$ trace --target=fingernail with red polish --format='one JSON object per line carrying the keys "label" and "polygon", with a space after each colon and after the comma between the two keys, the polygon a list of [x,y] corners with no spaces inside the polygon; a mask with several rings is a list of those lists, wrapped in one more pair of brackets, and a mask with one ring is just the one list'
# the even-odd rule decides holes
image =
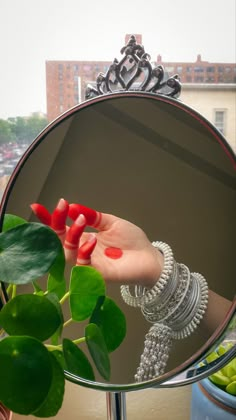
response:
{"label": "fingernail with red polish", "polygon": [[79,239],[83,232],[85,227],[86,227],[86,220],[84,216],[82,214],[78,216],[76,220],[73,224],[68,231],[66,235],[65,243],[64,244],[65,248],[70,249],[76,249],[78,246]]}
{"label": "fingernail with red polish", "polygon": [[30,206],[32,210],[39,220],[44,224],[50,226],[51,224],[51,216],[47,209],[42,205],[37,203],[34,203],[30,205]]}
{"label": "fingernail with red polish", "polygon": [[77,264],[81,264],[85,265],[90,263],[91,257],[91,255],[96,245],[97,241],[96,236],[92,234],[91,234],[87,241],[79,248],[77,259]]}
{"label": "fingernail with red polish", "polygon": [[61,199],[60,199],[55,209],[52,214],[51,225],[51,226],[57,233],[61,233],[61,234],[65,232],[66,219],[68,214],[69,207],[69,203],[65,200],[63,198]]}
{"label": "fingernail with red polish", "polygon": [[75,220],[78,216],[79,214],[83,214],[85,217],[89,226],[93,226],[98,223],[97,222],[99,218],[100,213],[95,210],[79,204],[71,204],[69,205],[69,209],[68,216],[73,220]]}

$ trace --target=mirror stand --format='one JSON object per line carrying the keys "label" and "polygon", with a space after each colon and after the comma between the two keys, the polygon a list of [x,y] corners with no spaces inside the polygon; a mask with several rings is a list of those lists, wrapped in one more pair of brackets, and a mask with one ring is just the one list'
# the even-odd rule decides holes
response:
{"label": "mirror stand", "polygon": [[106,393],[107,413],[107,420],[125,420],[127,419],[126,412],[126,396],[124,392],[108,392]]}

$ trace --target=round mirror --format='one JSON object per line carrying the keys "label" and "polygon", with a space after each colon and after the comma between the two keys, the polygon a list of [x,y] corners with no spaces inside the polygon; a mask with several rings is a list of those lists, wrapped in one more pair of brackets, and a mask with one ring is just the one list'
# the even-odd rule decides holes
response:
{"label": "round mirror", "polygon": [[[108,293],[124,311],[127,323],[127,334],[119,348],[111,354],[111,376],[109,384],[98,375],[95,382],[90,382],[66,372],[67,379],[93,387],[107,389],[131,389],[160,383],[172,377],[197,360],[221,334],[233,314],[236,270],[234,254],[236,248],[235,225],[235,194],[236,188],[233,152],[218,131],[198,113],[175,99],[149,93],[124,92],[104,95],[87,101],[67,112],[46,128],[25,153],[12,176],[4,195],[1,210],[1,218],[7,213],[12,213],[32,221],[36,220],[30,209],[30,203],[39,202],[52,211],[59,198],[63,197],[70,202],[77,202],[106,213],[114,214],[141,227],[151,241],[160,240],[172,245],[176,261],[185,263],[192,271],[202,273],[207,280],[210,289],[229,301],[229,306],[212,331],[204,333],[202,327],[188,338],[175,341],[168,363],[165,374],[144,384],[135,384],[134,378],[143,351],[145,335],[150,327],[139,309],[127,306],[121,298],[119,284],[107,284]],[[73,327],[78,332],[78,325],[70,325],[69,334],[74,335]]]}

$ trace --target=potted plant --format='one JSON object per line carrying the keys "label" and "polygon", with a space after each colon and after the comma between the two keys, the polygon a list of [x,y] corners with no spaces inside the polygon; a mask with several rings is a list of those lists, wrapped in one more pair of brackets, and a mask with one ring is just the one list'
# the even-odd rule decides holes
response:
{"label": "potted plant", "polygon": [[[110,368],[109,353],[115,350],[122,342],[126,333],[126,324],[124,315],[115,302],[106,295],[106,286],[101,274],[91,267],[85,266],[75,266],[71,268],[69,283],[65,276],[65,261],[63,248],[59,239],[51,228],[40,223],[29,223],[17,216],[5,215],[0,241],[0,280],[6,289],[9,299],[6,303],[0,294],[0,402],[11,411],[24,415],[32,414],[39,417],[55,416],[63,402],[65,379],[64,370],[89,380],[94,381],[98,371],[106,382],[110,377]],[[66,334],[67,326],[72,323],[84,323],[84,336],[68,338]],[[65,305],[70,314],[69,319],[64,319],[64,309]],[[28,285],[31,290],[21,293],[22,285]],[[88,354],[84,352],[85,347]]]}
{"label": "potted plant", "polygon": [[[217,372],[204,379],[197,383],[193,384],[192,391],[191,420],[202,420],[206,419],[211,420],[231,420],[235,419],[236,413],[236,357],[233,360]],[[231,341],[224,344],[221,344],[217,350],[209,355],[206,359],[206,362],[212,362],[225,353],[233,344]]]}

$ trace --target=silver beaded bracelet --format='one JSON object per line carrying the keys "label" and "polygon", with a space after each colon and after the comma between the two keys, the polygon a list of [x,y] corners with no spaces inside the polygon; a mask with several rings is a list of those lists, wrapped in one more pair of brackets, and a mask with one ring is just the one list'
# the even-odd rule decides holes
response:
{"label": "silver beaded bracelet", "polygon": [[150,329],[146,337],[144,351],[141,357],[140,365],[137,371],[135,378],[137,382],[153,378],[163,373],[170,353],[173,339],[182,339],[190,335],[196,329],[202,318],[206,310],[208,301],[208,287],[205,279],[200,273],[190,273],[189,269],[184,264],[180,264],[175,262],[171,248],[166,244],[162,242],[153,242],[153,246],[157,248],[163,253],[164,259],[164,267],[160,278],[152,289],[148,289],[138,286],[135,289],[135,296],[132,296],[128,286],[121,286],[121,294],[125,302],[131,306],[140,307],[143,314],[148,321],[154,324]]}

